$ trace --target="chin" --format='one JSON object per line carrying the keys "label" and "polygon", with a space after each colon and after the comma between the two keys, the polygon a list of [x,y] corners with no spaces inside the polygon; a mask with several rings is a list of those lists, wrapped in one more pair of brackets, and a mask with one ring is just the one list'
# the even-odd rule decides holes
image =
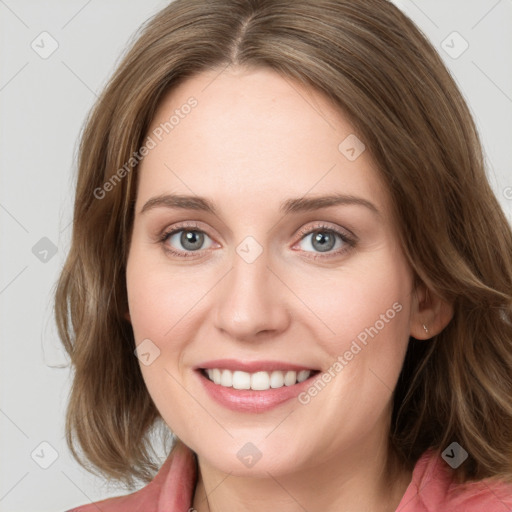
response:
{"label": "chin", "polygon": [[239,477],[268,478],[269,473],[274,476],[290,474],[298,469],[299,459],[298,455],[299,447],[295,448],[288,443],[284,444],[280,439],[259,441],[263,436],[254,436],[254,443],[249,440],[251,436],[244,436],[244,439],[231,439],[223,443],[212,440],[210,446],[202,446],[198,445],[196,449],[192,448],[197,453],[199,458],[224,473]]}

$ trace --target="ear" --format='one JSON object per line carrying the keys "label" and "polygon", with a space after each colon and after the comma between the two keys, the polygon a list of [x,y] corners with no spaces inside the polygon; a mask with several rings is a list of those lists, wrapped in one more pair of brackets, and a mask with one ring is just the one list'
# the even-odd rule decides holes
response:
{"label": "ear", "polygon": [[130,323],[131,323],[131,319],[129,311],[127,310],[124,315],[124,318]]}
{"label": "ear", "polygon": [[411,330],[410,334],[414,339],[423,340],[429,339],[442,332],[451,320],[454,314],[453,305],[445,301],[438,296],[434,294],[422,283],[417,285],[413,293],[414,297],[411,314]]}

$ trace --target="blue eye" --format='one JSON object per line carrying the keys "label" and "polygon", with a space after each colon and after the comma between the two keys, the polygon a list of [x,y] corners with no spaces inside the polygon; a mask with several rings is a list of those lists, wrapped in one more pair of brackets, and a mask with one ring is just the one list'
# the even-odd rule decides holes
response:
{"label": "blue eye", "polygon": [[323,226],[317,226],[312,229],[305,231],[304,230],[299,233],[302,237],[300,242],[306,242],[303,248],[304,252],[314,252],[313,258],[327,258],[341,255],[355,246],[355,240],[347,234],[339,231],[331,227]]}
{"label": "blue eye", "polygon": [[[184,256],[182,257],[194,256],[193,252],[199,252],[206,248],[202,247],[206,238],[212,241],[204,231],[195,228],[195,226],[181,226],[163,234],[161,240],[164,244],[165,250],[177,256]],[[184,249],[182,249],[179,246],[176,250],[176,244]],[[210,246],[206,247],[207,249],[212,245],[210,242]]]}
{"label": "blue eye", "polygon": [[205,239],[205,234],[202,232],[194,230],[195,231],[187,230],[179,230],[173,234],[168,236],[168,239],[172,244],[173,238],[177,238],[182,247],[189,251],[196,251],[201,249],[204,243]]}
{"label": "blue eye", "polygon": [[341,238],[337,233],[321,230],[323,231],[315,231],[306,236],[302,241],[309,241],[309,246],[312,247],[320,252],[326,252],[332,250],[336,244]]}
{"label": "blue eye", "polygon": [[[317,225],[312,228],[304,229],[299,233],[300,239],[295,245],[306,244],[301,250],[306,253],[312,253],[310,257],[314,259],[333,258],[341,255],[357,245],[355,237],[329,226]],[[216,244],[212,240],[196,223],[185,223],[177,226],[161,235],[159,239],[166,252],[177,257],[191,257],[198,256]],[[203,246],[208,240],[210,245]]]}

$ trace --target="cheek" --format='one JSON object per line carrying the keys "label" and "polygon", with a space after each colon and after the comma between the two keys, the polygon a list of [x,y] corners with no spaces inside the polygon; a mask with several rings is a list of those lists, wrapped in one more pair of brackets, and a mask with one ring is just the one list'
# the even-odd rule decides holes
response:
{"label": "cheek", "polygon": [[173,268],[162,258],[151,258],[141,250],[135,250],[127,266],[127,287],[131,321],[136,344],[140,349],[150,353],[151,361],[149,365],[144,364],[144,360],[139,355],[141,372],[149,392],[159,409],[164,408],[166,420],[174,422],[168,415],[167,407],[169,396],[173,396],[173,403],[187,403],[190,398],[179,383],[187,379],[187,367],[182,358],[189,352],[190,340],[196,338],[199,327],[203,325],[202,314],[205,296],[218,279],[217,275],[209,277],[205,272],[194,272],[185,267],[181,269]]}
{"label": "cheek", "polygon": [[180,411],[187,410],[191,398],[183,388],[180,363],[183,351],[195,323],[193,306],[200,299],[200,291],[197,287],[196,279],[189,274],[172,272],[160,262],[140,257],[138,251],[134,250],[131,254],[127,267],[127,288],[131,322],[136,344],[140,348],[140,354],[149,353],[149,361],[145,362],[143,357],[139,356],[141,372],[146,386],[157,408],[168,425],[179,428],[183,420]]}
{"label": "cheek", "polygon": [[335,424],[344,421],[346,432],[360,433],[377,421],[389,403],[401,369],[409,338],[410,296],[410,277],[407,266],[403,265],[400,259],[384,252],[378,258],[375,252],[371,265],[351,269],[347,267],[337,280],[331,280],[330,284],[325,281],[311,280],[298,294],[307,292],[308,304],[316,315],[317,339],[326,355],[322,377],[323,383],[311,386],[301,398],[301,404],[311,404],[312,416],[323,415]]}
{"label": "cheek", "polygon": [[175,337],[175,331],[182,330],[193,313],[193,306],[204,296],[206,283],[197,274],[184,267],[183,269],[170,268],[163,257],[149,257],[136,247],[131,254],[127,267],[127,290],[131,321],[136,341],[146,338],[150,338],[159,344],[166,338]]}
{"label": "cheek", "polygon": [[319,273],[311,279],[296,282],[295,287],[298,296],[307,298],[307,306],[316,319],[318,340],[323,340],[324,349],[332,358],[350,349],[353,340],[359,340],[363,347],[368,340],[377,339],[382,340],[379,347],[386,343],[387,354],[395,347],[399,353],[403,350],[403,341],[408,340],[410,295],[410,277],[406,266],[398,259],[383,251],[379,258],[374,253],[370,264],[365,266],[363,261],[358,262],[357,268],[348,266],[339,272],[336,277],[331,273],[327,278]]}

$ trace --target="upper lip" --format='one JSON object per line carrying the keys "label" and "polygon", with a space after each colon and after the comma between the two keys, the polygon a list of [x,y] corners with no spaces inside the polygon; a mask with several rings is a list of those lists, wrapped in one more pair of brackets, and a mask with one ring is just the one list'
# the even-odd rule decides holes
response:
{"label": "upper lip", "polygon": [[283,371],[290,370],[294,371],[309,370],[316,371],[312,367],[285,362],[264,360],[260,361],[243,361],[232,359],[220,359],[205,362],[197,365],[196,369],[225,369],[233,371],[244,371],[248,373],[254,373],[258,371],[274,371],[278,370]]}

